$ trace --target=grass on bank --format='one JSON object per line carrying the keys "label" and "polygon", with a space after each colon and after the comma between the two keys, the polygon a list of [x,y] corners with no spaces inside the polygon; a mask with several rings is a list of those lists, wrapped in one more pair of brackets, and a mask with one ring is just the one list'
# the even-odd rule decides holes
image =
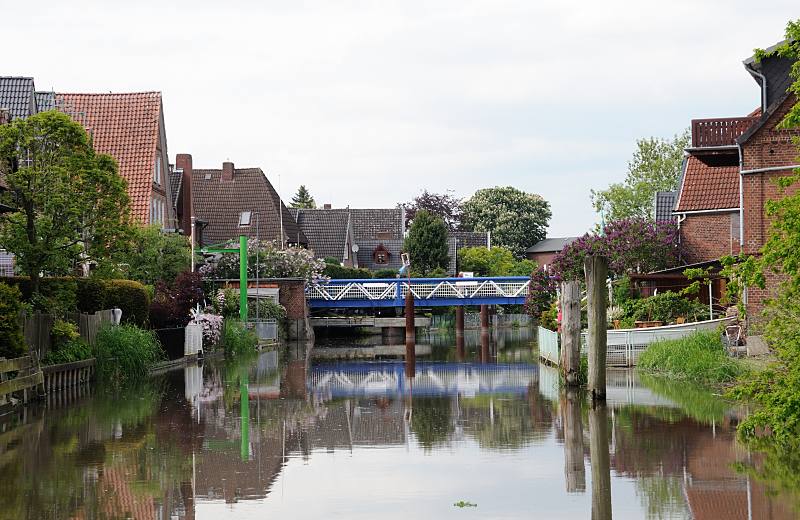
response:
{"label": "grass on bank", "polygon": [[637,364],[640,370],[674,379],[684,380],[707,385],[732,383],[748,371],[745,365],[728,356],[719,333],[714,332],[697,332],[680,339],[658,341],[650,345],[640,356]]}
{"label": "grass on bank", "polygon": [[247,328],[240,322],[233,320],[225,320],[223,334],[223,343],[226,354],[239,354],[256,350],[258,339],[254,331]]}
{"label": "grass on bank", "polygon": [[145,330],[132,325],[125,325],[115,326],[107,325],[100,328],[97,334],[94,350],[97,374],[99,379],[121,385],[131,382],[142,380],[146,377],[151,366],[157,362],[166,358],[161,345],[153,331]]}

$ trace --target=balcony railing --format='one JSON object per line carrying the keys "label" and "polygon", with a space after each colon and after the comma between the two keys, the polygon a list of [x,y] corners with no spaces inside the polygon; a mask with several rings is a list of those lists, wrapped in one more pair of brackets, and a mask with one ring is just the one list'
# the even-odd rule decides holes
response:
{"label": "balcony railing", "polygon": [[692,148],[724,146],[728,146],[736,144],[736,139],[741,135],[753,124],[758,120],[758,117],[740,117],[734,118],[696,119],[692,121]]}

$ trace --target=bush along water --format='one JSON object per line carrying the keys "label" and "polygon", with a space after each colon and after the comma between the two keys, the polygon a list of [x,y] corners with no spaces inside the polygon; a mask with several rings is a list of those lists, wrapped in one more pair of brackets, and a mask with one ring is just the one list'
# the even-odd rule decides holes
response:
{"label": "bush along water", "polygon": [[258,341],[254,332],[246,328],[242,323],[232,320],[225,320],[224,325],[223,343],[226,354],[238,354],[255,351]]}
{"label": "bush along water", "polygon": [[154,332],[137,328],[131,325],[125,325],[117,326],[105,325],[98,331],[94,351],[97,362],[96,367],[98,378],[103,381],[119,386],[144,379],[147,375],[150,368],[159,361],[165,359],[165,354]]}
{"label": "bush along water", "polygon": [[716,332],[697,332],[680,339],[658,341],[652,344],[640,355],[637,365],[639,370],[702,384],[719,384],[730,383],[745,374],[746,370],[743,365],[728,356],[723,346],[720,333]]}

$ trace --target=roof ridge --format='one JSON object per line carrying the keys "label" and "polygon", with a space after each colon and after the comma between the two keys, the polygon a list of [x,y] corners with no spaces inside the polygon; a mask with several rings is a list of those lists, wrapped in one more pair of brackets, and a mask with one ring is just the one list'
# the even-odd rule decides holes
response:
{"label": "roof ridge", "polygon": [[155,94],[161,97],[162,93],[161,91],[146,91],[124,92],[109,92],[105,93],[89,92],[54,92],[55,94],[61,96],[119,96],[138,95]]}

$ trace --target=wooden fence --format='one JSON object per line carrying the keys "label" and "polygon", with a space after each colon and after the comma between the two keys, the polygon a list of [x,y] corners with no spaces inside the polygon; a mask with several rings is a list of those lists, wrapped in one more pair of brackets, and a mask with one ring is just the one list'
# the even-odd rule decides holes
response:
{"label": "wooden fence", "polygon": [[41,367],[44,374],[44,386],[45,390],[48,394],[73,387],[83,385],[89,382],[94,376],[95,358],[75,362]]}
{"label": "wooden fence", "polygon": [[[0,358],[0,405],[7,405],[9,402],[9,397],[14,393],[21,393],[23,403],[27,403],[33,393],[43,393],[44,375],[32,356],[23,356],[23,357],[8,359]],[[15,373],[15,378],[10,378],[6,375],[10,373]]]}
{"label": "wooden fence", "polygon": [[[51,331],[56,319],[53,315],[37,312],[30,315],[22,314],[20,319],[26,344],[30,350],[36,353],[41,360],[51,349]],[[105,323],[114,323],[114,310],[100,310],[94,314],[66,313],[65,317],[66,321],[76,324],[82,338],[90,345],[94,345],[98,329]]]}

